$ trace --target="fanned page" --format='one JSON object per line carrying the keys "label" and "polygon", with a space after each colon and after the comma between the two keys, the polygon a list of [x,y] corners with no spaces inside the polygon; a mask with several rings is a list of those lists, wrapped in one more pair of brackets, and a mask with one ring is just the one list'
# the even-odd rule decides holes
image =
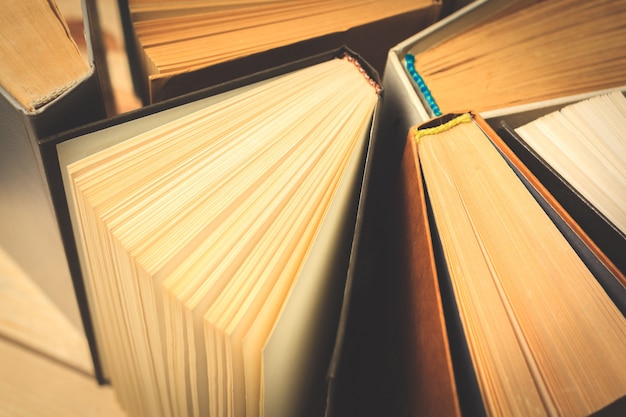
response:
{"label": "fanned page", "polygon": [[580,0],[554,0],[550,1],[522,1],[465,31],[453,35],[424,50],[409,48],[406,63],[418,89],[430,92],[434,103],[444,112],[455,112],[470,109],[481,112],[626,85],[626,27],[622,24],[626,19],[626,2],[607,0],[590,1]]}
{"label": "fanned page", "polygon": [[90,72],[89,65],[82,56],[53,0],[6,1],[0,14],[0,86],[5,90],[27,111],[32,112],[52,101],[84,79]]}
{"label": "fanned page", "polygon": [[412,131],[413,138],[418,141],[418,152],[436,228],[440,238],[453,292],[487,415],[510,416],[558,415],[583,416],[596,412],[626,395],[626,320],[486,135],[467,113],[438,127]]}
{"label": "fanned page", "polygon": [[[303,274],[307,259],[332,208],[338,192],[353,195],[354,187],[340,188],[349,166],[358,172],[364,164],[349,163],[366,145],[379,90],[354,59],[347,57],[317,64],[229,94],[219,101],[72,163],[67,168],[82,255],[82,271],[94,297],[92,312],[114,389],[130,415],[228,416],[263,415],[261,350],[300,276],[315,280],[345,279],[345,275]],[[331,241],[355,225],[339,224]]]}
{"label": "fanned page", "polygon": [[626,237],[626,97],[620,92],[614,92],[610,94],[598,96],[566,107],[557,112],[551,113],[516,129],[516,131],[533,150],[618,229]]}
{"label": "fanned page", "polygon": [[129,0],[129,6],[135,32],[153,77],[159,77],[183,71],[188,71],[302,41],[327,34],[342,31],[377,20],[431,6],[434,2],[430,0],[396,0],[380,2],[317,0],[218,1],[198,1],[190,2]]}

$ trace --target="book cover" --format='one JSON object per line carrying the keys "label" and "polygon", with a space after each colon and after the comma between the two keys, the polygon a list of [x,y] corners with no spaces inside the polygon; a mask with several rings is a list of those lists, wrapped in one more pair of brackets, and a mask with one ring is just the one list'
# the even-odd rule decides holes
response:
{"label": "book cover", "polygon": [[[267,346],[268,363],[275,363],[270,357],[277,354],[284,358],[285,346],[297,345],[287,352],[307,352],[307,339],[317,347],[311,354],[318,359],[310,361],[293,360],[301,365],[287,368],[285,378],[273,376],[265,382],[265,408],[287,413],[308,404],[312,413],[331,413],[334,381],[340,377],[337,370],[343,342],[343,328],[348,312],[351,288],[356,278],[360,260],[373,254],[362,253],[361,242],[365,241],[362,224],[364,220],[368,186],[371,180],[370,166],[374,153],[380,101],[376,99],[376,104],[358,152],[353,156],[351,180],[344,180],[343,191],[338,193],[343,203],[334,203],[329,212],[335,220],[325,220],[318,236],[320,243],[311,252],[303,270],[307,275],[334,277],[329,283],[316,290],[308,290],[298,284],[291,291],[285,311],[300,311],[308,304],[313,315],[283,314],[291,320],[282,320],[275,332],[290,335],[297,329],[303,335],[276,342]],[[84,291],[81,303],[87,307],[93,324],[90,339],[98,348],[94,358],[102,383],[118,372],[111,365],[111,347],[102,347],[103,327],[93,320],[102,320],[101,313],[96,313],[94,305],[98,302],[85,277],[85,248],[76,231],[76,212],[71,207],[73,198],[68,194],[66,166],[96,151],[103,151],[128,137],[151,131],[212,104],[217,105],[229,98],[234,99],[242,92],[262,86],[291,74],[345,55],[349,50],[343,49],[314,56],[208,89],[153,105],[97,123],[63,135],[49,137],[44,141],[46,170],[55,198],[54,202],[73,274],[75,285]],[[286,403],[277,388],[276,378],[292,382],[289,390],[302,385],[303,398],[292,396],[292,403]],[[364,61],[350,52],[349,56],[361,70],[357,72],[362,79],[366,73],[374,81],[378,76]],[[313,265],[327,267],[326,272],[314,272]],[[320,302],[326,312],[317,318]],[[311,303],[310,295],[317,294],[321,297]],[[157,378],[156,384],[168,384]],[[119,388],[120,395],[123,399],[124,388]],[[172,392],[170,398],[177,397]],[[203,407],[201,399],[198,407]],[[311,281],[302,279],[303,283]]]}

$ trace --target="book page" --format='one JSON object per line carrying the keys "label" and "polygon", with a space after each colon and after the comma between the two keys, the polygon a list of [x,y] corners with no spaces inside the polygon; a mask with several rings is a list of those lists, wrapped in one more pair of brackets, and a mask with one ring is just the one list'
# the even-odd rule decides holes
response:
{"label": "book page", "polygon": [[[260,407],[247,404],[247,390],[255,390],[263,403],[260,378],[247,377],[241,343],[261,310],[269,312],[260,328],[271,328],[290,288],[294,285],[325,220],[335,194],[352,192],[338,187],[351,158],[361,153],[378,99],[378,91],[355,59],[345,57],[316,64],[216,98],[179,110],[169,110],[106,129],[103,133],[89,134],[61,147],[65,171],[83,272],[89,286],[101,346],[112,381],[123,405],[134,412],[148,411],[151,415],[165,415],[170,408],[181,414],[239,415],[249,408],[251,414]],[[259,362],[262,354],[258,351],[253,359]],[[91,146],[87,139],[101,142]]]}
{"label": "book page", "polygon": [[621,92],[615,92],[609,95],[598,96],[566,107],[557,112],[553,112],[525,125],[519,127],[515,130],[535,152],[563,177],[562,178],[603,214],[626,237],[626,134],[626,99]]}
{"label": "book page", "polygon": [[472,120],[418,138],[420,159],[457,304],[487,412],[499,415],[588,415],[626,395],[626,372],[621,365],[626,351],[626,320],[565,239],[497,151],[485,134]]}

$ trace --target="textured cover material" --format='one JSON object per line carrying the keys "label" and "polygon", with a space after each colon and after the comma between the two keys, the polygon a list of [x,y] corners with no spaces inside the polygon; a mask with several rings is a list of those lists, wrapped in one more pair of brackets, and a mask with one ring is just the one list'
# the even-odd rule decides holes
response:
{"label": "textured cover material", "polygon": [[[63,239],[75,286],[83,289],[79,301],[88,313],[89,300],[84,290],[79,260],[64,189],[57,146],[68,140],[112,127],[124,125],[137,133],[142,129],[137,121],[146,118],[151,118],[156,121],[168,119],[168,114],[184,106],[191,105],[201,99],[223,93],[340,56],[347,52],[356,57],[371,77],[378,82],[378,74],[364,61],[354,53],[345,48],[335,50],[253,74],[216,86],[152,105],[102,121],[86,125],[78,129],[49,137],[43,141],[44,155],[44,162]],[[343,349],[345,324],[349,311],[351,289],[357,278],[357,265],[367,254],[361,248],[364,237],[361,232],[366,206],[365,202],[368,185],[371,180],[369,173],[375,145],[375,128],[381,101],[379,101],[370,130],[370,134],[366,146],[362,172],[357,181],[357,186],[354,191],[354,211],[346,223],[346,238],[342,251],[341,268],[345,270],[341,287],[343,291],[336,299],[337,306],[329,306],[329,310],[336,311],[330,331],[338,333],[333,337],[334,345],[328,347],[328,361],[329,365],[323,387],[315,395],[318,402],[313,409],[321,413],[331,414],[332,410],[336,379],[340,378],[337,369]],[[93,351],[93,357],[100,383],[106,383],[106,376],[102,372],[97,351]],[[96,346],[93,332],[88,334],[91,343]]]}
{"label": "textured cover material", "polygon": [[427,7],[338,32],[325,35],[207,67],[149,81],[142,63],[143,53],[134,32],[128,4],[128,0],[119,0],[120,9],[131,70],[137,93],[145,103],[155,103],[200,89],[212,86],[270,68],[321,53],[345,45],[360,54],[378,73],[382,74],[388,49],[397,43],[438,20],[441,9],[440,1],[435,1]]}
{"label": "textured cover material", "polygon": [[90,74],[71,89],[48,104],[33,112],[28,112],[0,88],[0,195],[0,245],[15,260],[31,279],[39,285],[50,298],[78,328],[82,328],[81,319],[74,291],[43,168],[39,141],[43,137],[106,117],[103,92],[104,79],[99,73],[90,43],[92,27],[91,22],[97,19],[95,4],[90,0],[84,0],[83,5],[84,19],[91,70]]}

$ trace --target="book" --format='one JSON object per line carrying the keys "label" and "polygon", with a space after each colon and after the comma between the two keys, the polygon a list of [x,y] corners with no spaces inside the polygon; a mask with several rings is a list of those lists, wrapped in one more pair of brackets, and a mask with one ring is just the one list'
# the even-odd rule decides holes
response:
{"label": "book", "polygon": [[410,393],[414,411],[423,410],[437,412],[437,405],[448,404],[445,415],[600,415],[623,412],[626,405],[626,375],[622,366],[626,340],[626,291],[609,269],[589,267],[587,257],[596,258],[584,245],[578,245],[575,234],[567,233],[567,222],[561,221],[559,204],[543,199],[545,191],[495,133],[477,114],[442,116],[409,131],[402,168],[399,199],[406,208],[397,214],[397,230],[405,232],[397,237],[398,257],[407,278],[400,283],[412,316],[405,320],[409,369]]}
{"label": "book", "polygon": [[546,103],[519,110],[511,114],[504,113],[489,120],[501,137],[539,179],[581,228],[581,234],[586,236],[590,247],[595,247],[599,257],[603,257],[606,264],[623,273],[626,269],[623,254],[626,249],[626,240],[623,208],[626,204],[620,201],[625,192],[623,175],[626,165],[621,159],[625,152],[622,148],[626,142],[621,133],[624,118],[623,109],[626,100],[620,88],[592,94],[588,98],[571,97],[566,100],[566,104]]}
{"label": "book", "polygon": [[396,156],[402,152],[405,133],[410,127],[445,112],[476,111],[489,120],[491,112],[526,104],[623,86],[626,82],[622,69],[626,58],[622,22],[626,11],[623,2],[598,1],[591,5],[587,2],[576,0],[551,1],[479,0],[464,7],[399,43],[389,51],[384,72],[384,82],[387,92],[383,120],[395,132],[389,136],[396,138]]}
{"label": "book", "polygon": [[342,325],[356,266],[369,173],[381,91],[374,71],[357,56],[342,48],[247,78],[151,106],[45,140],[47,170],[71,263],[79,266],[74,279],[85,286],[102,379],[110,381],[123,407],[132,415],[320,415],[327,406],[327,374],[334,375],[333,364],[341,351]]}
{"label": "book", "polygon": [[456,111],[469,108],[481,113],[491,110],[614,87],[626,84],[626,79],[621,69],[626,61],[624,50],[626,39],[622,22],[626,14],[626,6],[620,2],[600,1],[591,4],[578,0],[561,0],[549,2],[535,1],[518,2],[456,34],[439,40],[425,48],[421,45],[407,48],[404,62],[412,78],[417,74],[429,91],[434,102],[444,111]]}
{"label": "book", "polygon": [[2,139],[0,143],[0,191],[2,198],[0,204],[0,245],[66,315],[78,329],[82,328],[80,309],[77,303],[45,175],[39,142],[41,138],[106,117],[106,78],[96,63],[93,47],[99,42],[93,38],[97,17],[92,1],[83,2],[85,35],[78,43],[85,45],[87,55],[82,55],[63,17],[53,1],[41,0],[27,0],[22,2],[11,2],[3,6],[0,27],[0,59],[3,63],[0,69],[0,123],[2,127]]}
{"label": "book", "polygon": [[359,52],[381,75],[388,49],[401,40],[432,23],[437,19],[441,10],[441,2],[434,0],[407,1],[397,0],[381,2],[344,1],[340,3],[329,1],[302,2],[290,0],[254,2],[226,1],[219,2],[201,1],[170,1],[150,2],[139,0],[121,1],[121,7],[132,69],[139,94],[145,102],[156,102],[271,67],[345,45]]}

